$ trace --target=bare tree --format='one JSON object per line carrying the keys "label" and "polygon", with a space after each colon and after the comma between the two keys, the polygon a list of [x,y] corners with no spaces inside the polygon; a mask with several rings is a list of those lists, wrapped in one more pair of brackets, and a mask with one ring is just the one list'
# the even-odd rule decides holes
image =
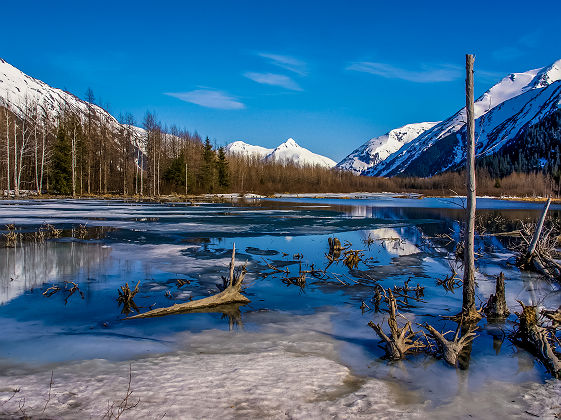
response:
{"label": "bare tree", "polygon": [[474,56],[470,54],[466,54],[466,97],[467,131],[466,184],[467,190],[466,219],[466,225],[464,243],[464,263],[462,315],[465,321],[480,317],[475,307],[475,269],[474,246],[476,198],[475,161],[475,134],[474,111],[473,72]]}

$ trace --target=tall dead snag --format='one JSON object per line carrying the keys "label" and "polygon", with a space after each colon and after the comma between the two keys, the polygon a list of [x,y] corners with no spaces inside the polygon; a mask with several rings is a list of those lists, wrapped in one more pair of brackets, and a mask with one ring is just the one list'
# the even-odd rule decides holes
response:
{"label": "tall dead snag", "polygon": [[473,70],[474,56],[470,54],[466,54],[466,103],[467,125],[467,146],[466,169],[467,202],[466,211],[466,225],[464,243],[464,264],[462,317],[465,321],[469,321],[481,318],[475,307],[475,266],[474,243],[476,199],[475,160],[475,140],[474,107],[473,76]]}
{"label": "tall dead snag", "polygon": [[485,307],[483,311],[487,318],[492,319],[503,319],[507,317],[510,313],[506,304],[504,276],[502,271],[497,278],[496,283],[496,288],[495,295],[491,294]]}
{"label": "tall dead snag", "polygon": [[522,313],[516,313],[519,319],[519,327],[514,336],[515,341],[519,343],[538,358],[544,365],[549,372],[556,378],[561,379],[561,362],[555,353],[549,341],[549,333],[546,328],[538,325],[536,307],[534,306],[525,306],[520,300],[519,302],[522,307]]}
{"label": "tall dead snag", "polygon": [[530,244],[527,257],[530,258],[534,255],[536,248],[545,220],[549,207],[551,203],[551,197],[549,197],[545,205],[543,210],[539,221],[533,238]]}
{"label": "tall dead snag", "polygon": [[458,358],[463,349],[474,339],[476,335],[474,332],[475,328],[471,327],[462,337],[459,337],[462,323],[460,322],[456,330],[454,338],[452,341],[445,338],[445,335],[452,331],[443,334],[439,332],[433,327],[426,323],[423,326],[429,333],[436,342],[444,360],[452,366],[456,366],[458,362]]}
{"label": "tall dead snag", "polygon": [[396,301],[390,289],[388,289],[388,297],[389,315],[388,324],[390,328],[390,336],[385,334],[380,324],[374,324],[371,320],[368,324],[378,335],[385,343],[386,347],[386,356],[392,360],[398,360],[404,358],[406,353],[414,349],[418,349],[424,347],[424,345],[418,341],[413,339],[417,334],[417,332],[413,332],[411,326],[411,322],[407,321],[404,327],[399,328],[396,317],[397,308]]}
{"label": "tall dead snag", "polygon": [[235,263],[235,243],[232,252],[231,262],[229,268],[229,279],[223,278],[223,282],[222,291],[217,294],[199,300],[176,304],[170,307],[160,308],[156,309],[127,318],[130,319],[162,316],[175,313],[196,312],[202,312],[207,309],[211,308],[215,308],[222,305],[235,304],[235,303],[246,304],[250,302],[248,298],[241,294],[241,288],[246,272],[245,265],[236,270]]}

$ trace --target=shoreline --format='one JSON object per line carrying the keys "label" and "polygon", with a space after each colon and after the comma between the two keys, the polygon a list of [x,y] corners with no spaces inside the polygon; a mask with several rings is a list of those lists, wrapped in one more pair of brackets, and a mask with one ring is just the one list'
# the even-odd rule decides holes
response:
{"label": "shoreline", "polygon": [[[418,192],[363,192],[341,193],[277,193],[270,195],[251,193],[225,193],[190,195],[180,195],[174,194],[155,196],[125,195],[119,194],[94,194],[75,196],[67,195],[37,194],[36,192],[22,191],[19,197],[12,195],[3,190],[0,200],[5,201],[30,200],[64,200],[68,199],[83,200],[117,200],[143,202],[167,202],[196,201],[212,199],[221,200],[270,199],[302,198],[321,199],[339,199],[343,200],[358,199],[373,199],[379,197],[403,199],[446,198],[444,199],[465,198],[465,195],[445,195],[425,194]],[[539,203],[547,201],[547,197],[537,196],[533,197],[523,196],[501,196],[481,195],[476,198]],[[552,204],[561,204],[561,198],[552,198]]]}

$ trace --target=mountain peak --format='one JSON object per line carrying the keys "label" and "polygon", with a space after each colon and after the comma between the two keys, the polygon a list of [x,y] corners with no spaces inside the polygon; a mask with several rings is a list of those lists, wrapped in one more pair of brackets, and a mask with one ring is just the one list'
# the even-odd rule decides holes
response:
{"label": "mountain peak", "polygon": [[550,65],[543,68],[539,70],[533,82],[532,87],[535,88],[540,88],[545,87],[556,81],[561,79],[561,59],[554,62]]}
{"label": "mountain peak", "polygon": [[295,141],[293,138],[288,138],[285,142],[278,146],[278,148],[284,147],[291,148],[296,147],[300,147]]}

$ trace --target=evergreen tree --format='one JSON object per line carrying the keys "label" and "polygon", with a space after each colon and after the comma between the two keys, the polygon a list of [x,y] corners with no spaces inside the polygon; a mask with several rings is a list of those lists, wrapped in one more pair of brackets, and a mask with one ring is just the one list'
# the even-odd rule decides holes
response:
{"label": "evergreen tree", "polygon": [[202,156],[203,160],[201,168],[200,173],[201,186],[204,192],[213,192],[214,188],[215,181],[216,157],[215,153],[208,137],[207,137],[204,144],[203,148],[203,152]]}
{"label": "evergreen tree", "polygon": [[175,186],[185,186],[185,160],[183,156],[180,156],[174,159],[173,159],[169,167],[164,171],[163,175],[163,179],[167,182],[171,183]]}
{"label": "evergreen tree", "polygon": [[230,186],[230,174],[229,170],[228,161],[226,158],[224,147],[220,147],[218,150],[217,168],[218,180],[218,185],[221,187],[226,188]]}
{"label": "evergreen tree", "polygon": [[65,130],[62,124],[58,128],[56,140],[54,145],[51,166],[51,184],[52,192],[60,194],[71,194],[72,190],[72,173],[71,164],[72,166],[71,155],[72,152],[70,139]]}

